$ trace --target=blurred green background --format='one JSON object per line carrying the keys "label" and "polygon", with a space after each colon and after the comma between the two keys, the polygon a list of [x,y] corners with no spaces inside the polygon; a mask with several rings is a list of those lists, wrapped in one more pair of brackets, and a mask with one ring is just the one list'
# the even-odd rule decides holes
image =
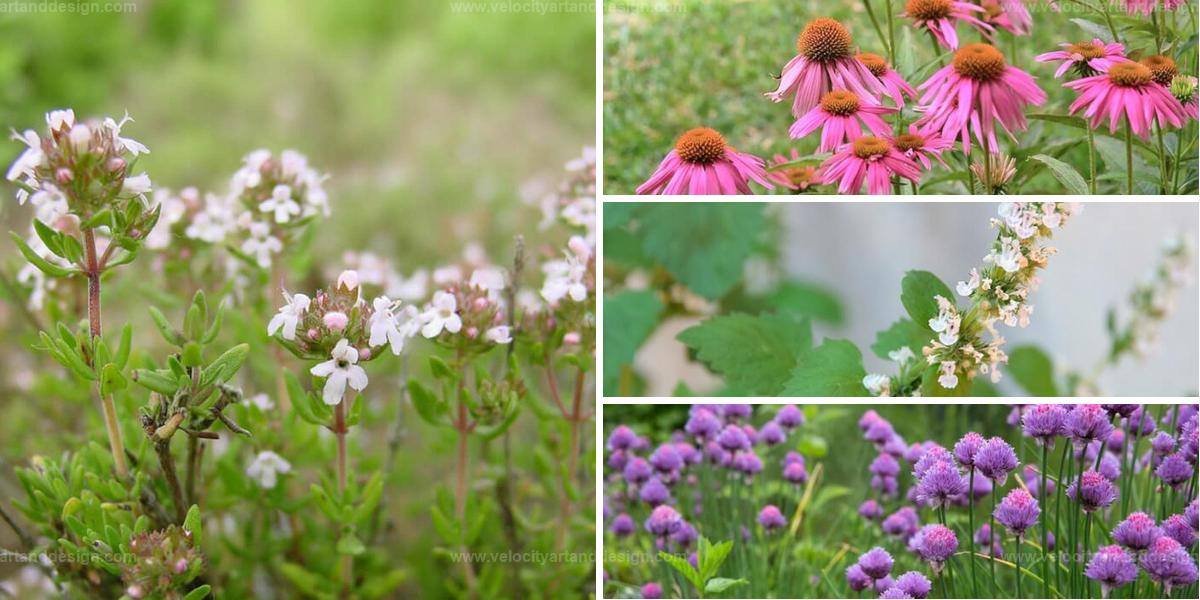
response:
{"label": "blurred green background", "polygon": [[[135,119],[123,132],[152,149],[139,163],[158,187],[223,192],[245,154],[257,148],[299,150],[324,174],[333,216],[316,226],[310,262],[297,261],[314,287],[343,267],[342,252],[369,250],[388,260],[402,273],[457,262],[468,242],[479,242],[496,263],[508,263],[514,234],[525,234],[529,248],[562,247],[563,231],[539,232],[540,210],[522,201],[522,185],[535,180],[559,181],[565,163],[595,143],[595,13],[591,1],[563,2],[552,12],[489,10],[512,2],[485,0],[465,11],[448,0],[273,0],[243,1],[139,0],[122,5],[122,13],[96,12],[70,0],[71,10],[48,11],[41,2],[10,2],[0,20],[0,127],[43,130],[46,110],[71,106],[80,118],[128,113]],[[34,454],[54,455],[77,446],[81,431],[101,432],[98,412],[74,382],[54,380],[58,368],[43,370],[47,357],[30,349],[35,338],[19,314],[20,301],[0,303],[0,442],[0,499],[22,495],[11,470]],[[434,564],[429,508],[435,489],[452,470],[453,438],[414,420],[404,426],[398,463],[388,501],[399,525],[395,560],[409,569],[404,596],[436,597],[445,594],[446,576]],[[147,294],[173,318],[182,309],[157,290],[149,256],[115,274],[105,291],[105,323],[110,328],[131,319],[140,348],[154,353],[162,348],[146,313]],[[371,373],[382,406],[378,422],[355,443],[372,452],[357,465],[363,474],[381,468],[381,449],[396,417],[394,373]],[[14,186],[4,184],[0,210],[2,229],[26,232],[32,212],[13,199]],[[251,340],[255,355],[245,370],[270,381],[279,365],[269,358],[264,339]],[[0,268],[9,282],[22,262],[8,240],[0,245]],[[0,143],[0,161],[7,167],[23,148],[19,142]],[[0,527],[0,547],[16,547],[8,527]],[[476,455],[477,474],[486,476],[485,460]],[[518,423],[527,435],[538,435],[534,424]],[[188,300],[193,290],[166,290]],[[18,567],[2,565],[0,580]],[[479,448],[493,460],[498,448]],[[298,360],[285,365],[299,372]]]}

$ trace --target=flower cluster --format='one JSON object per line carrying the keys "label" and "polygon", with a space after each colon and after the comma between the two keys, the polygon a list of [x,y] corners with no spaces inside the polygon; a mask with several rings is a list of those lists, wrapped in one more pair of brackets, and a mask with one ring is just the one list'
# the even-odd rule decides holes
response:
{"label": "flower cluster", "polygon": [[1161,326],[1174,310],[1177,295],[1182,288],[1192,282],[1194,250],[1184,238],[1171,238],[1164,244],[1159,264],[1148,278],[1134,288],[1129,297],[1130,315],[1119,343],[1118,349],[1129,347],[1136,355],[1144,357],[1153,352]]}

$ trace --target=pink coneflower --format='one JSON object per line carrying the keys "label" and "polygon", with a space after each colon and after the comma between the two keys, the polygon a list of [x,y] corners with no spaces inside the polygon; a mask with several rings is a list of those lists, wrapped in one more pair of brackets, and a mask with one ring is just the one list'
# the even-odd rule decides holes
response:
{"label": "pink coneflower", "polygon": [[670,151],[650,178],[635,190],[637,194],[692,195],[720,195],[751,194],[747,179],[752,180],[769,189],[773,189],[766,174],[763,160],[752,155],[738,152],[727,144],[719,133],[709,128],[695,128],[681,135],[676,141],[675,148]]}
{"label": "pink coneflower", "polygon": [[[816,183],[814,179],[816,167],[805,165],[796,165],[768,171],[768,177],[783,186],[801,193],[806,191]],[[790,153],[790,158],[781,154],[776,154],[769,163],[769,168],[794,162],[802,158],[797,149],[793,148]]]}
{"label": "pink coneflower", "polygon": [[1174,10],[1183,5],[1186,0],[1125,0],[1125,6],[1128,14],[1132,14],[1139,13],[1145,16],[1149,16],[1156,6],[1160,5],[1167,10]]}
{"label": "pink coneflower", "polygon": [[[1032,18],[1022,0],[981,0],[981,5],[984,10],[984,21],[995,28],[1002,29],[1016,36],[1026,35],[1030,32],[1032,25]],[[993,35],[988,35],[988,39],[993,39]]]}
{"label": "pink coneflower", "polygon": [[1059,45],[1064,49],[1041,54],[1034,58],[1038,62],[1050,62],[1063,61],[1055,73],[1056,78],[1061,77],[1065,72],[1073,67],[1080,76],[1086,77],[1107,72],[1113,63],[1130,61],[1124,56],[1125,48],[1121,43],[1111,43],[1105,44],[1101,39],[1094,39],[1090,42],[1072,43],[1063,43]]}
{"label": "pink coneflower", "polygon": [[848,30],[838,21],[824,16],[809,22],[799,34],[796,43],[798,54],[785,65],[777,90],[764,94],[777,103],[791,95],[795,95],[792,111],[794,117],[799,118],[817,105],[824,94],[835,89],[850,90],[863,97],[872,97],[883,92],[883,85],[864,65],[855,59],[852,51],[853,39]]}
{"label": "pink coneflower", "polygon": [[855,93],[844,90],[837,90],[825,94],[818,105],[796,121],[789,130],[789,135],[794,139],[799,139],[820,128],[821,132],[821,142],[817,152],[832,151],[846,141],[851,142],[863,136],[863,131],[859,121],[878,137],[890,132],[890,127],[879,115],[897,112],[897,109],[875,105],[869,101],[865,102]]}
{"label": "pink coneflower", "polygon": [[957,49],[959,45],[956,26],[959,21],[967,23],[986,35],[990,35],[994,28],[972,13],[983,13],[985,9],[974,4],[953,0],[908,0],[905,12],[901,15],[912,19],[917,28],[923,27],[930,31],[940,45],[949,49]]}
{"label": "pink coneflower", "polygon": [[1154,81],[1151,69],[1139,63],[1127,62],[1113,65],[1107,73],[1066,83],[1064,87],[1078,91],[1081,95],[1070,105],[1069,114],[1073,115],[1086,107],[1084,116],[1090,118],[1090,127],[1095,128],[1108,116],[1110,133],[1117,131],[1121,115],[1124,114],[1133,132],[1143,139],[1148,139],[1152,122],[1156,121],[1161,126],[1168,124],[1180,128],[1187,117],[1182,104],[1162,85]]}
{"label": "pink coneflower", "polygon": [[947,166],[940,154],[953,146],[953,141],[943,138],[936,132],[923,132],[913,125],[909,125],[908,133],[897,136],[885,135],[885,139],[903,155],[915,161],[920,161],[926,171],[932,168],[931,158],[936,160],[944,166]]}
{"label": "pink coneflower", "polygon": [[1173,96],[1180,101],[1184,108],[1185,114],[1193,120],[1200,120],[1200,104],[1198,104],[1197,91],[1197,78],[1190,76],[1176,76],[1172,82],[1170,89]]}
{"label": "pink coneflower", "polygon": [[883,86],[885,95],[892,99],[896,106],[904,107],[904,94],[911,99],[915,99],[917,94],[910,84],[904,80],[900,74],[893,70],[882,56],[871,53],[858,53],[855,58],[866,67],[873,75],[877,77]]}
{"label": "pink coneflower", "polygon": [[926,131],[939,130],[944,138],[951,139],[961,136],[964,152],[970,154],[970,132],[984,146],[993,152],[999,151],[994,122],[998,121],[1002,129],[1012,138],[1012,130],[1024,131],[1027,125],[1022,108],[1028,104],[1040,105],[1046,101],[1046,95],[1028,73],[1007,64],[1002,53],[991,45],[979,42],[965,46],[956,52],[952,62],[938,71],[918,88],[924,92],[917,110],[926,113],[915,124]]}
{"label": "pink coneflower", "polygon": [[1178,74],[1178,69],[1176,63],[1172,58],[1162,55],[1154,55],[1143,58],[1139,63],[1150,69],[1153,81],[1165,87],[1169,87],[1174,79]]}
{"label": "pink coneflower", "polygon": [[838,191],[842,194],[861,194],[862,183],[867,180],[869,194],[887,194],[891,192],[891,178],[893,174],[916,182],[920,176],[920,170],[916,164],[882,139],[868,136],[860,138],[839,148],[836,153],[822,164],[816,175],[818,182],[826,184],[839,183]]}

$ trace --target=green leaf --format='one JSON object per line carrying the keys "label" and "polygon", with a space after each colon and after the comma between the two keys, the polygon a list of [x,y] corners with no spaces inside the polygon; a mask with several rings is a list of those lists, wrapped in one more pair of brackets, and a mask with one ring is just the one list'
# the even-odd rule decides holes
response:
{"label": "green leaf", "polygon": [[779,393],[801,355],[810,350],[812,343],[811,325],[807,319],[797,320],[790,316],[769,314],[756,317],[743,314],[734,314],[711,318],[678,334],[677,339],[696,352],[697,358],[715,372],[723,375],[728,383],[735,388],[756,395],[774,395]]}
{"label": "green leaf", "polygon": [[636,352],[658,323],[659,316],[663,309],[663,305],[655,291],[629,291],[605,297],[604,302],[605,325],[604,329],[604,386],[609,395],[618,393],[617,384],[622,368],[632,362]]}
{"label": "green leaf", "polygon": [[339,554],[353,556],[358,556],[365,552],[366,548],[362,541],[355,535],[353,531],[346,531],[339,539],[336,545],[336,549]]}
{"label": "green leaf", "polygon": [[250,349],[249,344],[243,343],[231,348],[219,356],[204,368],[201,382],[202,386],[217,385],[225,383],[231,379],[241,367],[248,355]]}
{"label": "green leaf", "polygon": [[767,297],[767,302],[778,310],[808,317],[835,325],[841,325],[844,321],[844,312],[841,301],[835,293],[824,287],[811,283],[796,281],[786,281]]}
{"label": "green leaf", "polygon": [[127,381],[115,364],[111,363],[107,363],[103,368],[101,373],[100,386],[101,394],[106,395],[111,394],[116,391],[123,389],[127,386]]}
{"label": "green leaf", "polygon": [[732,550],[733,542],[727,541],[712,545],[707,539],[702,537],[698,555],[698,563],[700,567],[701,580],[706,581],[712,578],[718,573],[720,568]]}
{"label": "green leaf", "polygon": [[295,374],[289,370],[285,370],[284,376],[289,398],[292,406],[296,413],[306,422],[316,425],[322,425],[326,422],[310,409],[309,394],[303,388]]}
{"label": "green leaf", "polygon": [[458,375],[442,358],[435,356],[430,356],[428,360],[432,374],[437,379],[446,379],[452,381],[457,380]]}
{"label": "green leaf", "polygon": [[626,225],[633,217],[636,210],[643,205],[641,202],[605,202],[603,214],[603,226],[604,230],[614,229]]}
{"label": "green leaf", "polygon": [[1030,159],[1044,163],[1058,181],[1064,185],[1068,193],[1078,195],[1089,195],[1089,189],[1087,183],[1081,175],[1071,166],[1055,158],[1042,154],[1038,154],[1030,157]]}
{"label": "green leaf", "polygon": [[127,323],[122,328],[118,349],[112,360],[119,370],[123,370],[127,366],[128,360],[131,350],[131,343],[132,329],[131,324]]}
{"label": "green leaf", "polygon": [[698,572],[692,566],[687,559],[681,556],[660,551],[658,556],[679,573],[694,586],[697,591],[704,589],[703,580]]}
{"label": "green leaf", "polygon": [[902,318],[893,323],[888,329],[878,332],[875,343],[871,346],[873,353],[882,359],[891,360],[888,354],[902,347],[907,347],[914,353],[914,357],[920,357],[922,348],[931,341],[932,335],[929,329],[910,320]]}
{"label": "green leaf", "polygon": [[211,585],[205,584],[196,588],[187,594],[184,598],[184,600],[201,600],[209,596],[211,592]]}
{"label": "green leaf", "polygon": [[178,385],[177,381],[174,377],[155,370],[145,369],[135,369],[131,375],[133,381],[141,386],[169,397],[174,395],[178,389]]}
{"label": "green leaf", "polygon": [[377,471],[371,478],[364,488],[360,502],[353,512],[352,519],[356,522],[363,522],[373,513],[380,500],[384,485],[383,475]]}
{"label": "green leaf", "polygon": [[446,544],[456,545],[460,543],[458,525],[450,520],[441,510],[436,504],[431,505],[431,515],[435,529]]}
{"label": "green leaf", "polygon": [[826,456],[828,452],[828,444],[824,437],[815,434],[807,433],[800,438],[798,445],[799,452],[804,455],[813,458],[822,458]]}
{"label": "green leaf", "polygon": [[193,504],[186,513],[185,519],[182,527],[193,535],[193,545],[198,548],[202,543],[202,538],[201,515],[198,506]]}
{"label": "green leaf", "polygon": [[429,424],[438,427],[445,425],[446,421],[445,417],[448,413],[448,408],[445,403],[428,388],[415,379],[408,379],[408,391],[414,407],[421,418]]}
{"label": "green leaf", "polygon": [[708,581],[705,586],[705,593],[710,594],[720,594],[734,587],[745,585],[749,583],[746,579],[714,578]]}
{"label": "green leaf", "polygon": [[62,242],[63,234],[62,234],[35,218],[33,221],[33,226],[36,234],[47,248],[54,254],[60,257],[68,258],[63,248]]}
{"label": "green leaf", "polygon": [[26,260],[47,275],[51,277],[64,277],[72,274],[74,270],[62,267],[48,261],[40,256],[30,248],[22,237],[14,232],[10,232],[10,236]]}
{"label": "green leaf", "polygon": [[1070,21],[1078,26],[1090,37],[1113,42],[1120,40],[1112,40],[1112,35],[1111,30],[1107,27],[1086,19],[1078,18],[1071,18]]}
{"label": "green leaf", "polygon": [[753,252],[760,235],[766,230],[765,205],[760,203],[656,203],[643,205],[640,212],[640,233],[645,254],[659,262],[668,272],[692,291],[709,299],[719,298],[741,279],[745,260]]}
{"label": "green leaf", "polygon": [[1041,349],[1031,346],[1022,346],[1013,349],[1009,354],[1008,370],[1025,391],[1031,396],[1048,397],[1060,396],[1055,383],[1052,361]]}
{"label": "green leaf", "polygon": [[804,356],[792,373],[781,394],[785,396],[868,396],[867,390],[861,382],[866,375],[860,351],[853,343],[843,340],[826,339],[823,344]]}
{"label": "green leaf", "polygon": [[154,306],[149,306],[148,311],[151,317],[163,338],[169,343],[176,346],[182,346],[186,340],[181,333],[175,330],[162,312]]}
{"label": "green leaf", "polygon": [[949,287],[935,275],[927,271],[912,270],[906,273],[902,281],[901,301],[907,312],[914,322],[924,327],[928,327],[928,321],[936,317],[939,311],[935,297],[939,295],[953,303],[955,298]]}

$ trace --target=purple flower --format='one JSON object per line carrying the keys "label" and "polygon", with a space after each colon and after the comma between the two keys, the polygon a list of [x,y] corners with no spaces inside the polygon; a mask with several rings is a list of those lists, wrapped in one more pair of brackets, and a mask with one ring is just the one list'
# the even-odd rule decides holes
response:
{"label": "purple flower", "polygon": [[893,435],[889,440],[884,443],[880,450],[885,453],[897,458],[902,458],[907,449],[904,440],[898,435]]}
{"label": "purple flower", "polygon": [[655,507],[645,522],[645,529],[649,532],[660,538],[664,537],[674,532],[681,526],[682,518],[676,510],[670,506],[666,505],[660,505]]}
{"label": "purple flower", "polygon": [[749,449],[751,445],[749,439],[746,435],[745,431],[736,425],[732,424],[726,425],[717,438],[717,442],[721,448],[727,451],[732,452]]}
{"label": "purple flower", "polygon": [[799,453],[795,451],[788,451],[785,456],[783,462],[785,466],[791,463],[796,463],[805,464],[805,460],[803,456]]}
{"label": "purple flower", "polygon": [[1134,413],[1140,406],[1136,404],[1102,404],[1101,407],[1111,416],[1127,417]]}
{"label": "purple flower", "polygon": [[909,463],[915,465],[925,453],[926,449],[925,445],[921,443],[913,443],[904,451],[903,458]]}
{"label": "purple flower", "polygon": [[653,507],[662,504],[669,503],[671,499],[670,492],[658,477],[651,477],[640,490],[639,497],[641,501],[646,503]]}
{"label": "purple flower", "polygon": [[1179,446],[1180,452],[1187,456],[1194,465],[1197,459],[1198,451],[1200,451],[1200,423],[1197,416],[1193,415],[1180,429]]}
{"label": "purple flower", "polygon": [[1144,410],[1144,407],[1139,406],[1126,420],[1125,426],[1131,436],[1136,437],[1146,437],[1157,430],[1154,418]]}
{"label": "purple flower", "polygon": [[670,534],[670,540],[677,548],[686,549],[698,539],[698,534],[691,524],[683,521],[677,529]]}
{"label": "purple flower", "polygon": [[985,442],[984,438],[976,432],[967,432],[954,446],[953,454],[958,463],[965,468],[970,469],[975,465],[975,456]]}
{"label": "purple flower", "polygon": [[1185,516],[1180,514],[1176,514],[1168,517],[1163,522],[1162,529],[1165,534],[1175,540],[1185,548],[1189,548],[1197,542],[1197,531],[1186,520]]}
{"label": "purple flower", "polygon": [[1182,484],[1187,482],[1192,476],[1194,471],[1193,467],[1181,453],[1175,453],[1164,458],[1155,471],[1155,474],[1165,483],[1178,490]]}
{"label": "purple flower", "polygon": [[629,456],[625,450],[613,450],[607,462],[608,466],[613,469],[620,470],[624,468],[627,462]]}
{"label": "purple flower", "polygon": [[762,471],[762,463],[758,456],[753,452],[748,451],[746,452],[740,452],[734,455],[732,463],[734,469],[750,477]]}
{"label": "purple flower", "polygon": [[1039,505],[1029,492],[1021,488],[1016,488],[1005,497],[996,508],[993,516],[1012,533],[1020,538],[1026,530],[1032,527],[1036,524],[1040,511]]}
{"label": "purple flower", "polygon": [[877,594],[881,594],[894,586],[894,579],[889,575],[879,579],[875,580],[873,584],[873,589]]}
{"label": "purple flower", "polygon": [[1071,437],[1076,446],[1088,444],[1094,441],[1105,441],[1113,429],[1106,413],[1098,404],[1083,404],[1078,406],[1067,415],[1064,425],[1065,433]]}
{"label": "purple flower", "polygon": [[899,463],[890,454],[880,454],[872,462],[869,467],[869,471],[873,474],[882,477],[896,477],[900,471]]}
{"label": "purple flower", "polygon": [[730,420],[745,419],[751,416],[753,408],[750,404],[727,404],[723,406],[723,415]]}
{"label": "purple flower", "polygon": [[610,450],[627,450],[633,447],[637,440],[636,434],[626,425],[619,425],[611,432],[607,442],[607,448]]}
{"label": "purple flower", "polygon": [[917,571],[909,571],[896,578],[894,585],[894,589],[898,589],[902,591],[912,598],[921,599],[926,598],[930,591],[932,586],[930,580],[921,573]]}
{"label": "purple flower", "polygon": [[1119,452],[1123,449],[1125,434],[1123,429],[1115,428],[1110,434],[1105,443],[1105,447],[1109,450],[1115,453]]}
{"label": "purple flower", "polygon": [[674,444],[675,449],[685,464],[699,464],[702,460],[702,454],[691,444],[685,441],[676,441]]}
{"label": "purple flower", "polygon": [[1121,471],[1121,467],[1119,459],[1111,453],[1105,452],[1102,457],[1098,466],[1098,471],[1104,476],[1110,480],[1115,482],[1120,477]]}
{"label": "purple flower", "polygon": [[1131,582],[1136,578],[1138,571],[1133,559],[1124,549],[1116,545],[1102,546],[1087,564],[1085,573],[1087,577],[1100,583],[1101,587],[1102,597],[1107,598],[1111,590]]}
{"label": "purple flower", "polygon": [[924,452],[914,465],[913,470],[914,479],[921,479],[927,470],[935,464],[939,462],[953,462],[953,456],[943,447],[937,444],[929,444],[926,448]]}
{"label": "purple flower", "polygon": [[805,466],[802,462],[792,462],[786,464],[783,470],[783,476],[785,480],[797,485],[805,483],[808,479],[808,475]]}
{"label": "purple flower", "polygon": [[1038,404],[1027,410],[1023,415],[1022,422],[1024,434],[1035,439],[1043,445],[1052,446],[1055,438],[1062,433],[1064,422],[1068,412],[1063,406],[1055,404]]}
{"label": "purple flower", "polygon": [[1022,417],[1025,405],[1019,404],[1013,404],[1009,414],[1006,419],[1007,424],[1011,426],[1015,426],[1021,422]]}
{"label": "purple flower", "polygon": [[775,421],[783,428],[790,430],[800,426],[804,424],[805,420],[803,413],[797,406],[790,404],[781,407],[775,417]]}
{"label": "purple flower", "polygon": [[935,508],[950,504],[952,498],[967,493],[967,483],[951,462],[938,462],[928,469],[925,474],[917,483],[916,497],[919,503]]}
{"label": "purple flower", "polygon": [[1009,473],[1018,466],[1018,460],[1012,447],[1000,437],[992,437],[981,447],[975,457],[976,468],[986,477],[999,485],[1003,485],[1007,479]]}
{"label": "purple flower", "polygon": [[711,441],[704,445],[704,453],[711,463],[723,466],[727,466],[730,459],[730,454],[725,450],[715,441]]}
{"label": "purple flower", "polygon": [[882,508],[874,499],[869,499],[860,504],[858,510],[858,514],[865,519],[872,521],[876,520],[882,517]]}
{"label": "purple flower", "polygon": [[751,446],[757,444],[759,440],[759,436],[757,430],[752,426],[748,424],[742,425],[742,429],[746,436]]}
{"label": "purple flower", "polygon": [[939,573],[944,562],[949,559],[957,549],[959,543],[956,535],[953,530],[939,524],[926,525],[917,535],[921,537],[917,549],[921,557],[930,563],[935,573]]}
{"label": "purple flower", "polygon": [[1077,487],[1082,488],[1078,496],[1078,500],[1085,512],[1092,512],[1101,508],[1105,508],[1113,503],[1118,498],[1118,492],[1113,483],[1096,471],[1090,470],[1083,473],[1077,481],[1070,484],[1066,492],[1068,499],[1077,500]]}
{"label": "purple flower", "polygon": [[695,569],[699,572],[698,559],[698,552],[692,552],[688,557],[688,563]]}
{"label": "purple flower", "polygon": [[890,477],[872,476],[870,483],[871,488],[881,493],[881,495],[887,498],[892,498],[896,496],[898,492],[898,480],[894,477]]}
{"label": "purple flower", "polygon": [[1155,523],[1154,519],[1143,512],[1134,512],[1112,530],[1112,536],[1114,541],[1123,546],[1132,550],[1147,550],[1154,541],[1163,535],[1163,531]]}
{"label": "purple flower", "polygon": [[1198,507],[1198,500],[1193,500],[1186,508],[1184,514],[1188,523],[1192,529],[1196,529],[1200,528],[1200,513],[1200,507]]}
{"label": "purple flower", "polygon": [[858,426],[861,431],[865,432],[869,429],[870,425],[882,419],[875,410],[869,408],[862,416],[857,423]]}
{"label": "purple flower", "polygon": [[989,524],[985,523],[978,528],[973,537],[976,546],[988,546],[990,538],[990,555],[999,558],[1004,556],[1003,550],[998,533],[993,535]]}
{"label": "purple flower", "polygon": [[632,534],[635,529],[635,524],[632,518],[627,513],[620,513],[614,520],[611,527],[612,533],[618,537],[625,537]]}
{"label": "purple flower", "polygon": [[906,539],[915,534],[919,527],[919,520],[916,511],[912,507],[906,506],[899,509],[885,518],[881,524],[882,530],[889,535]]}
{"label": "purple flower", "polygon": [[893,558],[887,551],[880,547],[874,547],[859,557],[858,564],[864,574],[874,580],[878,580],[889,575],[893,564]]}
{"label": "purple flower", "polygon": [[649,461],[654,468],[661,473],[669,473],[679,470],[683,465],[683,461],[674,445],[669,443],[666,443],[659,446],[651,455]]}
{"label": "purple flower", "polygon": [[785,441],[786,435],[781,427],[772,421],[765,424],[759,433],[759,438],[768,446],[773,446],[781,443]]}
{"label": "purple flower", "polygon": [[637,485],[645,482],[652,476],[652,469],[649,463],[645,460],[639,457],[634,456],[629,459],[624,468],[623,474],[627,483]]}
{"label": "purple flower", "polygon": [[758,521],[761,526],[769,532],[784,527],[787,523],[785,518],[776,506],[768,504],[759,512]]}
{"label": "purple flower", "polygon": [[1142,567],[1153,580],[1163,586],[1165,595],[1169,595],[1173,587],[1189,585],[1197,581],[1197,567],[1187,552],[1177,541],[1170,537],[1164,536],[1157,539],[1142,557],[1140,562]]}
{"label": "purple flower", "polygon": [[643,585],[640,590],[642,598],[650,600],[655,600],[661,598],[662,590],[660,584],[654,582],[650,582]]}
{"label": "purple flower", "polygon": [[691,413],[685,427],[686,432],[696,438],[704,440],[709,439],[716,435],[721,430],[721,423],[711,410],[701,407]]}
{"label": "purple flower", "polygon": [[1172,453],[1175,447],[1175,440],[1171,435],[1164,431],[1159,431],[1152,440],[1151,444],[1154,454],[1161,456],[1165,456]]}
{"label": "purple flower", "polygon": [[860,592],[870,587],[872,582],[870,577],[865,574],[859,564],[855,563],[847,568],[845,573],[848,586],[855,592]]}
{"label": "purple flower", "polygon": [[888,442],[894,435],[894,429],[890,423],[880,418],[870,424],[865,433],[864,438],[880,447]]}
{"label": "purple flower", "polygon": [[877,597],[881,599],[896,600],[912,599],[914,597],[901,589],[893,585],[884,591]]}

